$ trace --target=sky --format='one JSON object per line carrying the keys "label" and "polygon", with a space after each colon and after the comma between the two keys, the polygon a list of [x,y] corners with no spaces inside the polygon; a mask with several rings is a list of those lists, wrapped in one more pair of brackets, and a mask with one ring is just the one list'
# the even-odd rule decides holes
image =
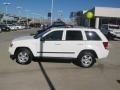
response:
{"label": "sky", "polygon": [[[47,17],[47,13],[51,10],[51,2],[52,0],[0,0],[0,10],[1,12],[5,12],[5,5],[2,3],[7,2],[11,3],[12,4],[8,6],[8,13],[16,15],[24,16],[33,17],[33,16],[36,17],[45,17],[45,18]],[[115,7],[120,8],[120,0],[53,0],[54,1],[53,12],[53,17],[56,18],[59,16],[59,15],[61,11],[62,16],[64,19],[69,18],[70,14],[70,12],[75,11],[85,10],[93,8],[94,6],[109,7]],[[20,7],[22,8],[17,8],[15,7]]]}

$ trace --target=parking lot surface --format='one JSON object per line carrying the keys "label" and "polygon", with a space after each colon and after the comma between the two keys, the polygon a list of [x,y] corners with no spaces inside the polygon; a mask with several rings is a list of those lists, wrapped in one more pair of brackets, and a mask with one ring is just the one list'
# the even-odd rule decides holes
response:
{"label": "parking lot surface", "polygon": [[27,65],[20,65],[13,61],[9,58],[8,48],[11,41],[13,39],[20,36],[29,35],[32,33],[36,32],[36,30],[32,29],[34,30],[26,30],[10,32],[6,32],[0,33],[0,90],[120,90],[120,82],[119,84],[120,78],[120,41],[118,40],[114,41],[110,41],[110,52],[108,58],[97,61],[97,62],[93,67],[85,69],[77,66],[72,63],[58,62],[57,61],[51,62],[32,62],[31,64]]}

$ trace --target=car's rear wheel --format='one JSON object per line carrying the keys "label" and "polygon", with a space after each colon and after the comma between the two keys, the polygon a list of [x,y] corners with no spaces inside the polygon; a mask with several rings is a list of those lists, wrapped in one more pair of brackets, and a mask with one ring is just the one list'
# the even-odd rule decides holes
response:
{"label": "car's rear wheel", "polygon": [[23,65],[30,64],[32,60],[32,55],[30,51],[31,50],[29,50],[25,48],[20,48],[22,49],[19,49],[16,55],[16,62]]}
{"label": "car's rear wheel", "polygon": [[95,61],[95,59],[94,55],[90,52],[84,52],[80,54],[78,58],[78,65],[85,68],[88,68],[94,65]]}

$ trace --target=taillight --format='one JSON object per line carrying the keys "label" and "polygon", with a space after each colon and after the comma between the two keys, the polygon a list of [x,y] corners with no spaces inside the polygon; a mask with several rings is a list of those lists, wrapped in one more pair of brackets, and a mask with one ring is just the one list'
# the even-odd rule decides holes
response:
{"label": "taillight", "polygon": [[103,42],[103,45],[105,49],[108,49],[108,42]]}

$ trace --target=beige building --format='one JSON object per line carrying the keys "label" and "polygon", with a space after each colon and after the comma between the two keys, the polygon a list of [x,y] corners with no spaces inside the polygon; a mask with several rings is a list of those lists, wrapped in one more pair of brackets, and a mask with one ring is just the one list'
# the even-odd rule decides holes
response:
{"label": "beige building", "polygon": [[[83,14],[85,14],[90,11],[93,12],[94,16],[90,21],[90,26],[96,28],[101,28],[99,27],[103,24],[115,24],[120,25],[120,8],[106,7],[95,7],[91,9],[84,13],[83,11]],[[86,25],[89,24],[85,21],[88,21],[85,17],[81,17],[84,18],[83,22],[81,23],[86,23],[82,25]]]}

